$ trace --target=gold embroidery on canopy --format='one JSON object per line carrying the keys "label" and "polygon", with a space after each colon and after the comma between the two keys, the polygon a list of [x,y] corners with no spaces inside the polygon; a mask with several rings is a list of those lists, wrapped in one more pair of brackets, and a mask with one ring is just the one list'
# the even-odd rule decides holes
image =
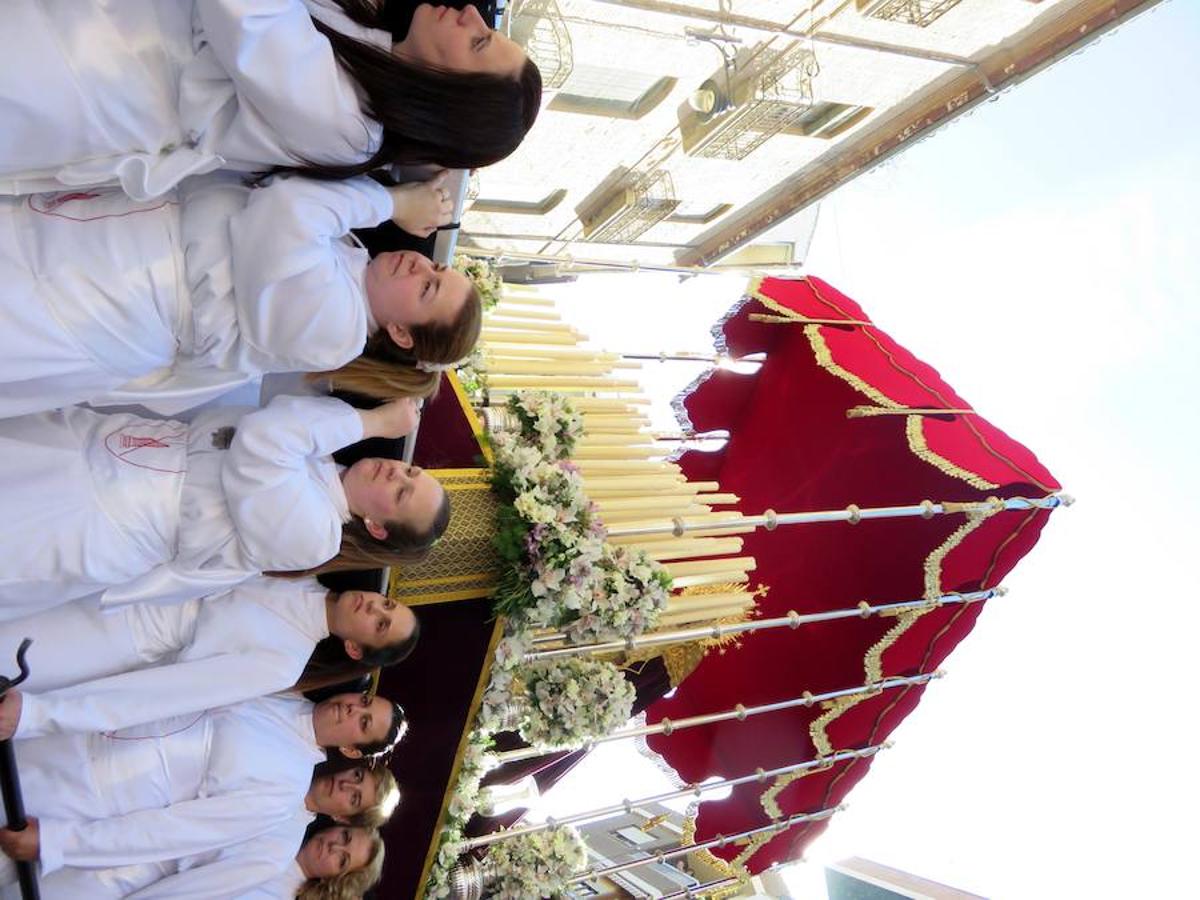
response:
{"label": "gold embroidery on canopy", "polygon": [[[927,557],[923,567],[925,596],[931,601],[926,608],[892,614],[898,621],[864,655],[864,684],[876,683],[884,678],[882,655],[922,616],[940,606],[932,599],[942,595],[941,570],[945,557],[996,510],[973,514]],[[824,703],[825,712],[810,723],[810,737],[818,757],[831,755],[835,749],[827,733],[828,726],[850,708],[877,693],[838,698]],[[760,798],[761,807],[773,819],[781,817],[783,812],[778,803],[779,794],[791,783],[810,774],[827,771],[829,766],[778,776]],[[775,835],[754,835],[733,862],[742,866]],[[844,771],[855,765],[851,761]]]}

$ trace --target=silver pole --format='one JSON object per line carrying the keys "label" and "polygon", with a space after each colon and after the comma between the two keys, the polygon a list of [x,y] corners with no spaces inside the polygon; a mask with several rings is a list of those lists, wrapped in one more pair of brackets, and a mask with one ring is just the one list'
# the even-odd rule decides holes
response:
{"label": "silver pole", "polygon": [[683,798],[690,795],[699,799],[706,793],[755,781],[763,782],[770,778],[799,771],[829,767],[838,762],[868,758],[889,747],[890,742],[859,749],[839,751],[817,759],[768,770],[758,769],[754,774],[703,784],[692,784],[682,789],[631,800],[627,799],[618,804],[574,814],[558,819],[549,816],[544,823],[516,827],[461,841],[456,845],[456,852],[460,854],[472,849],[516,837],[552,829],[561,826],[579,824],[603,819],[625,812],[631,812],[636,806]]}
{"label": "silver pole", "polygon": [[[468,170],[451,170],[444,184],[445,188],[454,199],[451,222],[460,223],[465,212],[466,201],[469,188],[470,174]],[[436,235],[432,258],[434,262],[450,265],[454,254],[459,233],[459,226],[452,228],[440,229]]]}
{"label": "silver pole", "polygon": [[766,354],[761,352],[752,353],[739,357],[733,357],[726,354],[717,354],[689,351],[630,352],[618,351],[607,351],[617,353],[625,359],[667,362],[665,361],[682,361],[708,363],[714,365],[724,362],[737,363],[760,363],[765,361]]}
{"label": "silver pole", "polygon": [[[555,254],[525,253],[506,249],[493,251],[481,250],[480,254],[499,258],[502,261],[506,259],[557,262],[569,268],[573,266],[584,266],[602,270],[637,272],[642,271],[661,272],[688,275],[708,275],[755,271],[776,266],[732,267],[723,269],[701,268],[664,264],[642,263],[636,260],[631,262],[576,257],[570,254]],[[789,264],[783,268],[792,268],[795,264]],[[581,270],[578,274],[587,274],[587,270]]]}
{"label": "silver pole", "polygon": [[685,351],[671,352],[663,351],[656,353],[631,353],[618,351],[620,356],[625,359],[666,362],[667,361],[683,361],[716,364],[730,358],[722,355]]}
{"label": "silver pole", "polygon": [[718,847],[723,847],[730,843],[744,840],[759,834],[784,831],[796,824],[826,819],[845,809],[844,804],[813,813],[797,814],[771,824],[747,830],[730,835],[721,835],[706,841],[684,845],[672,850],[659,853],[653,856],[604,867],[590,869],[572,878],[567,884],[576,883],[597,877],[604,877],[655,862],[662,862],[697,851]]}
{"label": "silver pole", "polygon": [[[787,626],[794,629],[806,624],[859,617],[865,619],[882,612],[895,613],[956,603],[966,604],[983,601],[1007,593],[1006,588],[998,587],[989,590],[961,593],[952,592],[932,599],[921,599],[874,605],[863,602],[852,608],[802,615],[791,609],[785,616],[720,625],[716,624],[669,631],[654,632],[624,639],[588,644],[580,644],[541,650],[535,649],[526,653],[522,660],[530,661],[575,655],[596,654],[623,651],[630,652],[638,648],[705,639],[719,639],[727,636]],[[534,637],[534,646],[563,641],[567,638],[560,632]]]}
{"label": "silver pole", "polygon": [[683,898],[698,898],[705,894],[717,889],[734,885],[739,883],[740,879],[735,876],[731,876],[703,883],[690,888],[686,888],[666,894],[661,894],[659,900],[683,900]]}
{"label": "silver pole", "polygon": [[725,519],[712,518],[687,522],[684,517],[675,517],[668,522],[652,525],[608,529],[607,536],[612,538],[669,534],[682,536],[689,531],[711,531],[749,527],[773,530],[780,525],[803,524],[846,521],[856,525],[861,520],[908,517],[930,518],[939,515],[998,512],[1005,510],[1052,509],[1072,504],[1073,499],[1064,494],[1055,494],[1042,498],[1016,497],[1002,500],[994,497],[985,501],[936,503],[926,500],[917,505],[861,508],[853,504],[844,509],[808,512],[778,513],[770,509],[760,515]]}
{"label": "silver pole", "polygon": [[[674,720],[665,717],[654,724],[625,729],[587,741],[580,749],[591,750],[597,745],[632,738],[661,734],[669,735],[682,730],[736,719],[742,721],[755,716],[800,707],[810,707],[815,704],[843,697],[861,694],[872,694],[887,690],[924,684],[945,674],[939,671],[906,677],[892,677],[864,685],[816,694],[805,692],[800,696],[777,702],[748,707],[738,704],[731,709]],[[547,752],[544,748],[526,747],[494,754],[499,764],[541,756]]]}

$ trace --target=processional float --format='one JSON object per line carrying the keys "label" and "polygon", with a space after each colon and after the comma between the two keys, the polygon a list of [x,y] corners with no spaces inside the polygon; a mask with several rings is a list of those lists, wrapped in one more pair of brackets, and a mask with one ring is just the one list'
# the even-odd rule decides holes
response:
{"label": "processional float", "polygon": [[[443,390],[417,447],[417,461],[456,466],[442,472],[457,510],[445,543],[425,563],[392,574],[390,593],[433,614],[474,604],[478,664],[463,664],[458,752],[449,770],[429,780],[445,788],[428,828],[429,846],[384,877],[388,896],[478,896],[502,863],[519,870],[521,853],[507,849],[540,834],[549,853],[572,863],[557,874],[562,886],[683,857],[701,880],[687,896],[726,896],[771,864],[799,857],[919,698],[947,654],[969,632],[986,601],[1004,593],[999,581],[1034,544],[1051,510],[1070,502],[1033,454],[982,418],[931,369],[877,328],[858,305],[816,278],[758,280],[716,329],[717,356],[762,359],[751,375],[714,366],[679,399],[680,432],[654,432],[635,375],[636,355],[594,350],[537,289],[506,285],[486,317],[480,355]],[[642,551],[672,583],[650,628],[606,636],[578,624],[528,629],[514,642],[512,620],[491,620],[488,593],[503,593],[503,563],[491,541],[502,504],[488,488],[496,447],[522,425],[516,399],[531,391],[566,395],[583,423],[568,457],[612,547]],[[489,692],[507,680],[514,652],[527,667],[564,659],[614,661],[636,685],[645,720],[554,745],[555,754],[504,736],[490,749],[477,728],[490,715],[492,731],[514,724],[488,707]],[[543,824],[513,824],[476,816],[480,778],[563,772],[563,754],[616,740],[642,740],[679,774],[680,788],[649,798],[624,799]],[[618,865],[590,865],[558,841],[565,827],[613,816],[642,803],[684,797],[699,799],[677,850]],[[715,453],[692,449],[695,440],[716,433],[724,443]],[[730,792],[724,799],[704,800],[718,788]]]}

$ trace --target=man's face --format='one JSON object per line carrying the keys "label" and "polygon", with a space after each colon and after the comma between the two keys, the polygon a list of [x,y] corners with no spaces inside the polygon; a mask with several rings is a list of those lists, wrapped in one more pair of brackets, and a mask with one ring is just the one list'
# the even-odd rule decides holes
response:
{"label": "man's face", "polygon": [[344,755],[352,757],[362,756],[360,746],[379,743],[385,739],[392,726],[392,705],[379,695],[369,700],[365,694],[344,693],[325,700],[315,706],[313,718],[315,735],[320,747],[338,747]]}
{"label": "man's face", "polygon": [[378,799],[378,779],[365,766],[361,766],[331,775],[324,775],[314,778],[310,794],[316,811],[341,822],[346,822],[366,809],[373,807]]}

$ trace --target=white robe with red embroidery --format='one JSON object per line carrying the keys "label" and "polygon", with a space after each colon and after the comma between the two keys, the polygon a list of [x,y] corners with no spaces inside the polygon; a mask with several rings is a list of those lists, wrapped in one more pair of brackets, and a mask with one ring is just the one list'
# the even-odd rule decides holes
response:
{"label": "white robe with red embroidery", "polygon": [[226,590],[261,572],[302,570],[318,566],[338,553],[343,523],[350,517],[332,452],[362,438],[362,419],[350,405],[331,398],[278,397],[267,407],[233,419],[237,430],[226,450],[218,427],[231,424],[228,411],[201,416],[192,425],[121,414],[104,415],[80,407],[0,421],[0,610],[0,619],[15,618],[98,591],[108,606],[139,602],[176,603]]}
{"label": "white robe with red embroidery", "polygon": [[345,240],[351,229],[378,224],[393,214],[389,191],[368,178],[326,183],[300,178],[276,179],[264,188],[251,190],[235,175],[220,173],[191,180],[165,197],[149,202],[135,201],[112,189],[0,199],[0,419],[77,403],[142,404],[163,415],[176,415],[268,372],[328,372],[361,354],[371,327],[364,282],[368,253]]}
{"label": "white robe with red embroidery", "polygon": [[304,161],[338,164],[358,163],[370,157],[382,143],[382,127],[363,112],[357,84],[336,60],[331,43],[313,26],[312,15],[339,32],[378,49],[391,50],[391,34],[355,24],[330,0],[131,0],[86,3],[67,0],[4,0],[0,45],[0,193],[23,194],[117,183],[129,196],[144,200],[163,195],[186,177],[222,168],[256,172]]}

